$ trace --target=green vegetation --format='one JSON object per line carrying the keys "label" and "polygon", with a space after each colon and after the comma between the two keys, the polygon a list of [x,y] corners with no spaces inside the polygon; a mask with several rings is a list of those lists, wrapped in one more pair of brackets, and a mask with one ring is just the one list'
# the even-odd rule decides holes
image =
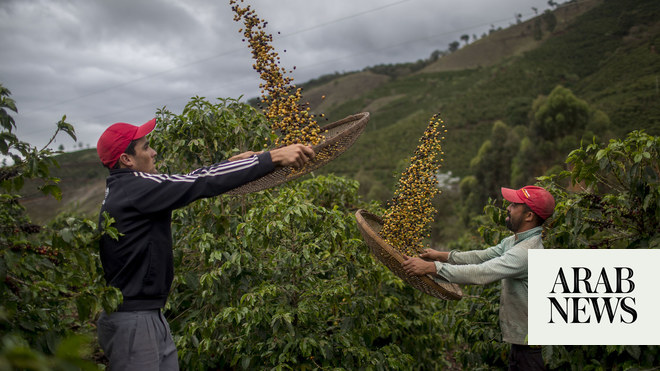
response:
{"label": "green vegetation", "polygon": [[[614,139],[605,144],[584,144],[570,153],[566,159],[570,169],[539,179],[539,185],[546,187],[555,197],[557,202],[554,215],[549,221],[544,240],[545,248],[565,249],[602,248],[634,249],[639,248],[660,248],[660,170],[658,162],[660,151],[660,138],[641,131],[634,131],[622,139]],[[600,370],[651,369],[658,366],[660,346],[619,345],[615,346],[543,346],[543,357],[551,369],[591,369]],[[492,200],[484,210],[487,217],[479,217],[481,234],[488,244],[493,244],[508,232],[502,227],[506,212]]]}
{"label": "green vegetation", "polygon": [[[529,126],[532,120],[526,116],[531,110],[531,103],[541,95],[549,95],[559,84],[568,89],[595,110],[600,110],[615,124],[605,130],[591,132],[605,139],[614,136],[620,137],[635,129],[644,129],[655,135],[660,133],[660,113],[657,66],[660,62],[660,26],[656,23],[660,16],[660,6],[657,2],[645,0],[633,2],[606,1],[580,16],[568,25],[562,25],[561,32],[548,36],[535,48],[520,55],[504,59],[493,66],[464,70],[425,73],[426,69],[417,73],[400,76],[364,95],[325,111],[332,120],[369,108],[370,103],[397,97],[374,112],[366,132],[348,153],[322,170],[359,178],[367,185],[361,188],[361,195],[380,194],[384,192],[372,192],[370,187],[391,190],[381,201],[391,197],[398,163],[409,155],[413,145],[408,137],[420,137],[425,121],[411,117],[428,117],[439,110],[449,129],[445,145],[446,169],[461,177],[471,175],[470,164],[489,134],[493,124],[499,120],[510,127]],[[376,143],[388,143],[388,157],[383,158]],[[562,164],[564,152],[551,159],[556,164]],[[328,95],[332,95],[332,84],[327,84]],[[478,45],[468,45],[465,49],[482,47]],[[533,177],[541,174],[526,174]]]}
{"label": "green vegetation", "polygon": [[[629,2],[605,0],[567,25],[558,14],[552,35],[549,14],[542,15],[541,42],[531,50],[476,69],[431,71],[444,57],[404,65],[379,66],[349,75],[353,85],[362,73],[387,75],[359,95],[323,108],[332,121],[366,109],[372,113],[368,128],[352,149],[316,174],[278,188],[241,197],[223,196],[196,202],[172,214],[176,278],[166,311],[179,351],[182,369],[505,369],[508,346],[501,342],[498,321],[499,285],[464,287],[465,299],[456,302],[440,301],[410,288],[371,257],[358,232],[352,215],[358,207],[380,214],[430,117],[439,110],[448,126],[443,174],[461,177],[434,200],[438,212],[430,243],[448,249],[473,249],[492,245],[507,234],[498,187],[536,183],[550,189],[558,205],[545,236],[546,248],[658,248],[660,244],[660,123],[658,84],[660,4],[649,0]],[[0,86],[0,153],[13,156],[14,164],[0,170],[0,369],[102,369],[104,361],[95,341],[94,322],[101,310],[112,310],[122,298],[118,292],[105,286],[98,256],[96,217],[87,220],[94,206],[36,220],[32,211],[47,206],[21,198],[38,193],[57,199],[77,198],[75,184],[87,178],[90,194],[104,173],[92,150],[60,155],[18,140],[10,111],[17,112],[8,90]],[[273,143],[266,119],[250,106],[229,98],[210,102],[196,96],[179,115],[162,109],[152,144],[159,154],[159,169],[164,172],[184,172],[248,149],[257,150]],[[550,369],[629,369],[658,367],[659,346],[545,346],[542,353]],[[341,84],[343,75],[334,74],[309,83],[315,92]],[[76,135],[64,118],[57,123],[54,134]],[[74,165],[84,155],[89,166]],[[116,233],[107,217],[106,233]]]}
{"label": "green vegetation", "polygon": [[[121,298],[115,290],[105,286],[98,256],[98,235],[96,222],[68,215],[60,215],[45,226],[33,224],[18,201],[25,181],[32,179],[38,181],[40,192],[61,199],[61,191],[57,184],[58,179],[50,175],[50,168],[57,165],[52,151],[46,148],[38,149],[20,140],[14,133],[16,126],[8,110],[16,112],[16,105],[9,96],[10,92],[0,85],[0,120],[2,127],[0,134],[0,153],[12,157],[13,165],[0,168],[0,369],[42,370],[61,369],[97,369],[90,358],[92,351],[89,345],[94,336],[90,320],[96,316],[101,308],[112,310]],[[75,138],[74,128],[62,118],[57,124],[53,139],[62,131]],[[110,227],[109,232],[117,231]]]}
{"label": "green vegetation", "polygon": [[[223,196],[198,201],[173,213],[176,270],[173,290],[166,311],[179,351],[182,369],[324,368],[379,369],[505,368],[508,347],[500,341],[497,316],[499,285],[465,287],[466,298],[459,301],[440,301],[411,288],[374,260],[360,238],[353,217],[354,209],[365,208],[382,215],[380,205],[361,202],[356,181],[335,176],[317,176],[276,189],[239,197]],[[95,368],[104,362],[94,342],[93,322],[101,309],[112,310],[121,298],[118,292],[104,286],[97,253],[98,233],[94,222],[71,215],[61,216],[45,227],[25,228],[25,211],[15,202],[2,203],[2,215],[10,231],[4,231],[0,247],[0,266],[5,277],[0,287],[3,336],[0,363],[6,369]],[[584,242],[618,248],[657,247],[660,239],[657,227],[660,210],[660,183],[657,162],[660,140],[639,131],[622,140],[615,140],[605,147],[595,143],[572,152],[568,159],[573,169],[542,180],[556,195],[557,208],[547,240],[548,248],[583,247]],[[164,110],[158,113],[161,124],[151,143],[165,160],[161,168],[176,172],[188,171],[194,164],[217,161],[247,147],[269,143],[267,122],[253,108],[226,98],[214,104],[195,97],[179,116]],[[657,346],[562,347],[544,347],[544,355],[551,368],[597,365],[604,368],[654,366],[660,350]],[[478,248],[499,240],[504,235],[504,210],[492,200],[478,219],[480,236],[465,235],[453,241],[449,247],[460,249]],[[583,182],[589,191],[569,192],[573,182]],[[3,199],[12,200],[12,192],[3,182]],[[30,173],[24,169],[12,174],[12,182]],[[502,135],[506,125],[498,124],[492,135]],[[218,136],[232,145],[220,150]],[[107,225],[107,233],[118,233]]]}

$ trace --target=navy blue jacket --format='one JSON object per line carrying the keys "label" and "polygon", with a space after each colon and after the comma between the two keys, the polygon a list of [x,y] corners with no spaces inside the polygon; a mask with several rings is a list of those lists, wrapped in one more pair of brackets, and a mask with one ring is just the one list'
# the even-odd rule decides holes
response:
{"label": "navy blue jacket", "polygon": [[107,284],[121,289],[124,299],[118,310],[123,311],[132,311],[158,309],[164,307],[174,277],[171,226],[171,214],[174,209],[180,208],[196,200],[218,195],[265,175],[274,169],[269,151],[243,160],[221,163],[198,169],[188,174],[180,175],[149,174],[126,169],[110,170],[99,222],[101,226],[103,212],[107,211],[115,220],[114,226],[122,234],[117,241],[104,234],[100,241],[100,256]]}

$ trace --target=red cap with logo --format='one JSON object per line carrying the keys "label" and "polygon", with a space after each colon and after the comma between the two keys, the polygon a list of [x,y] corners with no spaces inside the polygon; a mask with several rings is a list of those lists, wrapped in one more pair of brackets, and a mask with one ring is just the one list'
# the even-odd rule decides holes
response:
{"label": "red cap with logo", "polygon": [[506,188],[501,188],[502,196],[507,200],[514,203],[523,203],[529,206],[531,210],[544,220],[551,216],[554,210],[555,205],[555,201],[552,195],[548,191],[541,187],[535,186],[525,186],[517,190]]}
{"label": "red cap with logo", "polygon": [[137,126],[125,123],[116,123],[107,128],[98,140],[97,147],[97,152],[102,163],[109,168],[113,167],[132,141],[143,137],[150,133],[155,128],[156,122],[155,118],[140,126]]}

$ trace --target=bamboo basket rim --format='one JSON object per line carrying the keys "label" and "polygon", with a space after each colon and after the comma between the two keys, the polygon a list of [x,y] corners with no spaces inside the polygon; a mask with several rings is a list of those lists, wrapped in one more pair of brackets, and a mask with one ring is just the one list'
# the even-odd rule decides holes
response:
{"label": "bamboo basket rim", "polygon": [[405,260],[402,254],[382,238],[372,225],[382,226],[383,222],[382,218],[363,209],[358,209],[355,215],[359,229],[366,243],[375,257],[400,278],[415,288],[427,294],[440,299],[449,300],[460,300],[463,294],[461,289],[457,284],[438,282],[427,276],[413,276],[406,274],[402,267],[402,262]]}
{"label": "bamboo basket rim", "polygon": [[[321,143],[312,147],[317,155],[314,159],[310,160],[302,169],[295,169],[290,166],[282,167],[278,167],[273,171],[259,178],[226,192],[226,194],[233,195],[241,195],[260,191],[274,187],[307,174],[323,166],[336,158],[345,152],[354,143],[364,130],[369,120],[370,116],[369,112],[361,112],[356,114],[350,115],[342,119],[321,127],[321,134],[325,136],[325,140]],[[318,156],[323,152],[325,156]]]}

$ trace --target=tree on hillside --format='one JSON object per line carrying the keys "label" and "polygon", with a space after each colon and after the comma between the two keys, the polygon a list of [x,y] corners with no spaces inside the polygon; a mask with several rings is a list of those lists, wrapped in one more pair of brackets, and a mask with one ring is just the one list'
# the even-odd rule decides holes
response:
{"label": "tree on hillside", "polygon": [[444,53],[444,52],[439,50],[435,50],[430,54],[429,61],[432,62],[437,61]]}
{"label": "tree on hillside", "polygon": [[505,121],[509,126],[514,127],[519,126],[528,127],[531,120],[530,117],[530,111],[533,103],[533,99],[528,97],[516,97],[508,100],[505,111]]}
{"label": "tree on hillside", "polygon": [[462,35],[461,35],[460,39],[465,42],[465,45],[467,45],[469,41],[470,37],[468,34],[464,34]]}
{"label": "tree on hillside", "polygon": [[589,119],[589,106],[585,101],[578,98],[568,89],[558,85],[547,97],[539,97],[533,102],[534,119],[531,126],[531,132],[536,137],[543,140],[552,141],[570,134],[584,130]]}
{"label": "tree on hillside", "polygon": [[537,175],[535,173],[538,168],[538,164],[540,157],[538,149],[529,137],[525,136],[521,141],[518,152],[512,160],[511,167],[511,178],[510,185],[514,188],[520,188],[533,181]]}
{"label": "tree on hillside", "polygon": [[531,117],[529,129],[520,133],[525,133],[518,152],[512,162],[511,181],[514,186],[521,186],[538,176],[563,170],[563,164],[558,160],[567,156],[569,152],[580,144],[580,140],[600,139],[608,136],[610,123],[608,116],[602,111],[590,106],[587,102],[575,96],[571,90],[559,85],[547,96],[540,96],[533,102],[529,116]]}
{"label": "tree on hillside", "polygon": [[533,24],[533,25],[532,33],[534,40],[538,41],[542,39],[543,37],[542,23],[540,19],[536,18]]}
{"label": "tree on hillside", "polygon": [[521,186],[538,176],[551,172],[559,171],[563,169],[560,159],[565,157],[572,149],[577,147],[581,140],[589,140],[594,137],[600,138],[608,135],[609,119],[605,113],[592,107],[585,101],[575,96],[570,89],[558,86],[547,96],[539,96],[532,104],[530,113],[531,121],[525,135],[529,138],[524,138],[519,149],[512,162],[511,181],[514,186]]}
{"label": "tree on hillside", "polygon": [[477,155],[471,161],[470,166],[474,179],[472,180],[466,177],[461,184],[461,192],[465,193],[470,200],[471,209],[466,210],[470,213],[478,213],[489,198],[495,199],[500,197],[499,188],[503,186],[509,186],[511,175],[511,161],[518,151],[520,139],[517,132],[501,121],[496,121],[493,126],[490,138],[483,143],[480,148]]}
{"label": "tree on hillside", "polygon": [[449,44],[449,52],[452,53],[458,50],[460,43],[458,41],[454,41]]}
{"label": "tree on hillside", "polygon": [[549,10],[545,10],[543,14],[543,21],[545,22],[547,31],[552,33],[555,29],[557,24],[557,19],[554,13],[555,12],[553,12]]}
{"label": "tree on hillside", "polygon": [[476,215],[489,198],[498,199],[500,186],[520,187],[534,182],[536,177],[564,170],[562,159],[579,144],[580,139],[590,140],[594,135],[598,138],[607,136],[609,124],[609,120],[606,114],[592,107],[586,102],[578,98],[568,89],[558,85],[548,96],[541,96],[533,101],[525,97],[511,99],[506,108],[506,117],[510,126],[501,121],[494,123],[490,138],[483,143],[476,156],[471,160],[470,167],[473,179],[465,177],[461,183],[461,192],[466,205],[463,221],[469,220],[469,215]]}

